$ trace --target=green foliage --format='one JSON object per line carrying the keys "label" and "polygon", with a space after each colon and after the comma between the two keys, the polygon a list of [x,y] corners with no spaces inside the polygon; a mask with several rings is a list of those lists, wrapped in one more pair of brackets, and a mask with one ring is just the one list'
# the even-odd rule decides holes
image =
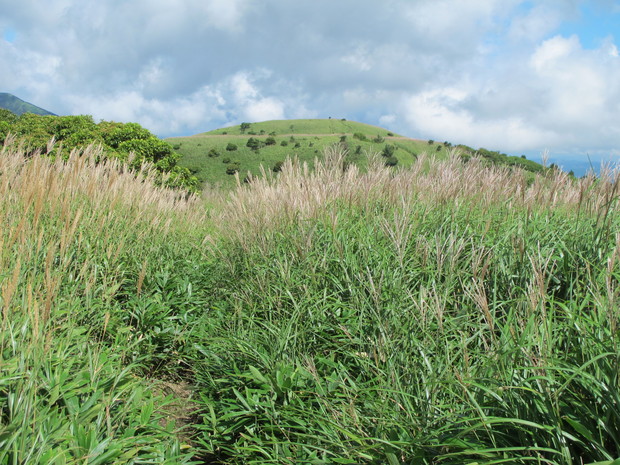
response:
{"label": "green foliage", "polygon": [[[417,190],[427,185],[408,178],[410,191],[375,189],[314,202],[309,178],[287,176],[279,187],[300,184],[309,197],[278,195],[249,183],[214,210],[214,222],[204,215],[204,204],[172,196],[152,199],[139,180],[128,191],[102,190],[117,174],[83,186],[78,165],[56,165],[63,176],[76,170],[77,183],[63,182],[51,175],[15,176],[0,184],[0,264],[0,464],[280,463],[285,464],[531,464],[613,463],[620,456],[619,303],[618,185],[591,179],[580,203],[562,203],[563,187],[542,177],[534,190],[543,201],[518,200],[510,194],[488,203],[487,191],[457,198],[441,165],[430,162],[427,169],[438,176],[429,192]],[[369,172],[349,180],[337,166],[329,191],[366,180]],[[256,213],[256,203],[233,202],[245,191],[251,200],[263,195],[267,209]],[[608,188],[603,196],[591,195],[600,186]],[[471,180],[482,189],[487,178]]]}
{"label": "green foliage", "polygon": [[388,166],[392,167],[397,165],[398,163],[398,158],[394,156],[389,156],[385,161],[385,165]]}
{"label": "green foliage", "polygon": [[220,155],[219,150],[218,152],[215,148],[211,148],[208,153],[208,157],[213,158],[219,157]]}
{"label": "green foliage", "polygon": [[[17,118],[13,118],[7,115],[5,120],[0,123],[0,143],[4,142],[9,131],[18,137],[17,143],[25,143],[30,154],[39,153],[66,158],[73,149],[81,149],[91,144],[103,145],[107,156],[124,160],[131,160],[131,167],[136,168],[146,162],[152,163],[159,172],[168,176],[168,185],[181,188],[196,189],[198,181],[187,169],[178,165],[180,155],[176,153],[170,144],[156,137],[137,123],[120,123],[103,121],[97,124],[90,115],[70,116],[44,116],[26,113]],[[182,144],[175,144],[180,148]],[[49,143],[53,140],[54,144]]]}
{"label": "green foliage", "polygon": [[[138,166],[145,162],[153,163],[157,166],[163,161],[170,161],[173,154],[172,147],[167,143],[159,139],[153,137],[146,139],[134,139],[121,142],[118,146],[118,151],[136,156],[131,163],[134,166]],[[169,169],[161,171],[169,171],[170,166],[166,166]],[[173,166],[177,163],[172,163]],[[171,160],[175,162],[176,160]]]}
{"label": "green foliage", "polygon": [[231,162],[233,163],[229,163],[226,168],[226,174],[230,175],[234,175],[236,173],[240,170],[240,163],[238,162]]}
{"label": "green foliage", "polygon": [[246,122],[242,122],[240,126],[240,130],[242,134],[244,133],[250,128],[251,124]]}
{"label": "green foliage", "polygon": [[[226,151],[236,151],[238,148],[236,144],[232,143],[228,143],[226,147]],[[213,148],[212,150],[214,150]]]}
{"label": "green foliage", "polygon": [[271,145],[275,145],[276,143],[276,139],[274,137],[270,136],[265,139],[265,145],[269,146]]}
{"label": "green foliage", "polygon": [[386,145],[385,145],[381,153],[382,156],[388,158],[393,157],[396,149],[396,147],[392,145],[388,144]]}
{"label": "green foliage", "polygon": [[[576,225],[574,216],[556,211],[507,210],[502,204],[481,210],[468,205],[433,206],[417,203],[402,211],[381,205],[359,210],[339,207],[336,225],[328,214],[313,221],[304,220],[250,243],[238,244],[235,280],[229,308],[244,310],[234,325],[224,322],[216,329],[217,339],[200,347],[199,383],[204,394],[200,443],[216,461],[227,463],[465,463],[532,463],[533,455],[538,463],[589,463],[620,456],[620,388],[618,384],[618,334],[608,322],[610,303],[596,303],[606,292],[605,279],[578,271],[599,262],[615,249],[613,236],[601,242],[589,221]],[[537,271],[531,261],[546,266],[542,301],[531,301]]]}
{"label": "green foliage", "polygon": [[14,113],[9,110],[2,108],[0,108],[0,122],[5,122],[9,124],[13,124],[17,121],[17,117]]}
{"label": "green foliage", "polygon": [[285,162],[279,161],[275,163],[272,169],[273,172],[277,173],[281,171],[284,163]]}
{"label": "green foliage", "polygon": [[282,140],[280,144],[283,148],[284,147],[288,146],[288,141],[284,140]]}
{"label": "green foliage", "polygon": [[251,137],[247,140],[246,145],[247,147],[251,149],[256,151],[257,150],[261,147],[261,142],[257,139],[253,137]]}

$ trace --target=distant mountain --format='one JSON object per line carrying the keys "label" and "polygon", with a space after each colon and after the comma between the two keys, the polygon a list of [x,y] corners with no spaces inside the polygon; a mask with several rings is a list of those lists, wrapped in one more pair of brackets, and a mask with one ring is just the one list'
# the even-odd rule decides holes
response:
{"label": "distant mountain", "polygon": [[54,114],[46,110],[25,101],[9,93],[0,93],[0,107],[8,110],[14,113],[19,116],[24,113],[31,113],[41,115],[51,115],[55,116]]}

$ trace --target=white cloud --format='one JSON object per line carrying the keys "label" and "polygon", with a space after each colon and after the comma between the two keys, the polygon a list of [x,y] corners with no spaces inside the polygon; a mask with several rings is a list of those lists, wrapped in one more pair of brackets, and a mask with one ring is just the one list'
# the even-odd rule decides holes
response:
{"label": "white cloud", "polygon": [[283,103],[279,100],[271,97],[250,101],[244,109],[244,114],[247,120],[252,121],[256,121],[279,120],[285,118],[284,107]]}

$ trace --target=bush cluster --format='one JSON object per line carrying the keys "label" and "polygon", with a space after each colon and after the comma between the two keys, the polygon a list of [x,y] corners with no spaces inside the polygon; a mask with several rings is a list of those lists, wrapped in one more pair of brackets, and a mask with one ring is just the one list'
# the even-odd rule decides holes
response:
{"label": "bush cluster", "polygon": [[197,189],[198,182],[188,169],[178,165],[179,156],[170,144],[160,139],[137,123],[121,123],[110,121],[95,123],[91,115],[67,116],[44,116],[26,113],[18,117],[5,110],[0,113],[0,145],[6,143],[9,134],[16,136],[16,144],[24,144],[29,155],[40,154],[52,157],[61,157],[66,158],[73,149],[81,149],[91,144],[100,145],[104,148],[104,156],[128,162],[132,168],[139,168],[144,162],[153,164],[157,171],[167,175],[166,184],[171,187]]}

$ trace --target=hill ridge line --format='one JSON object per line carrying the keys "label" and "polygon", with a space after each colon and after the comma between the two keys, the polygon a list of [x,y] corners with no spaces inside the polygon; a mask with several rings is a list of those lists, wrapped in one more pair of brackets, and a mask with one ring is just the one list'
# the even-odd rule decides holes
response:
{"label": "hill ridge line", "polygon": [[[276,134],[275,136],[267,134],[258,135],[258,134],[250,135],[252,134],[197,134],[189,136],[172,136],[165,139],[190,138],[220,138],[233,137],[238,138],[246,136],[258,138],[279,137],[289,137],[293,136],[306,137],[321,137],[340,136],[344,135],[351,136],[355,133],[286,133],[284,134]],[[422,139],[413,138],[402,136],[381,136],[386,140],[403,140],[420,141],[424,142],[426,140]]]}

